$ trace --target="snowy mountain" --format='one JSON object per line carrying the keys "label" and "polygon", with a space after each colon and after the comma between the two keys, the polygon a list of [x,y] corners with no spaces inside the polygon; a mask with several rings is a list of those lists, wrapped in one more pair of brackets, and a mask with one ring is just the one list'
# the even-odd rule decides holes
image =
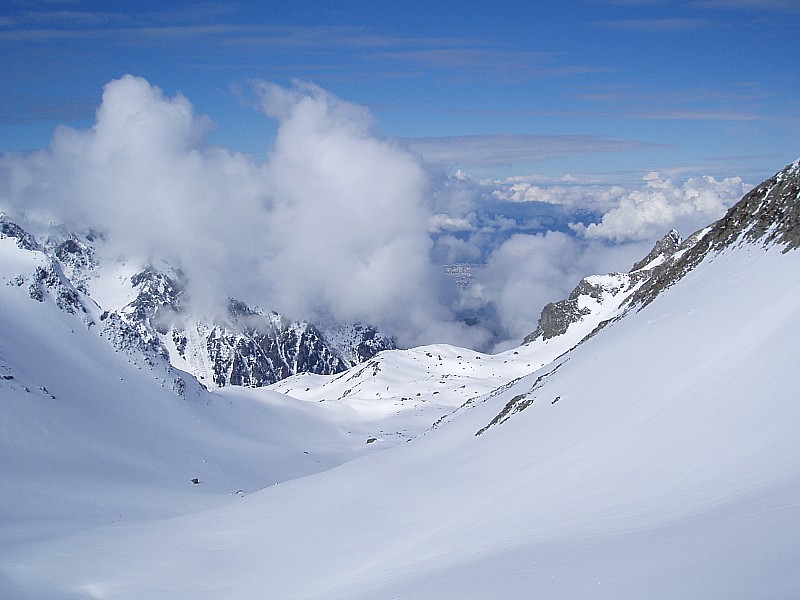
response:
{"label": "snowy mountain", "polygon": [[[7,277],[1,286],[0,387],[3,415],[0,475],[0,591],[4,597],[33,598],[788,598],[800,591],[800,372],[795,368],[800,328],[800,160],[746,195],[723,219],[682,240],[672,232],[628,273],[586,277],[567,299],[544,309],[537,329],[521,347],[493,356],[444,345],[382,352],[340,374],[297,374],[260,390],[228,386],[210,393],[187,375],[182,397],[171,391],[172,377],[181,373],[162,362],[136,363],[95,334],[101,315],[64,267],[39,277]],[[53,264],[49,256],[5,230],[0,249],[4,273],[37,273]],[[178,298],[163,281],[156,286],[165,314],[148,317],[154,329],[179,311]],[[43,290],[42,302],[30,301],[34,290]]]}
{"label": "snowy mountain", "polygon": [[[1,236],[15,240],[19,248],[44,257],[42,263],[32,274],[11,272],[10,277],[29,280],[30,297],[41,302],[49,292],[63,311],[85,313],[87,322],[98,323],[101,335],[111,341],[118,350],[163,358],[176,367],[193,375],[206,387],[215,388],[230,385],[261,387],[300,372],[327,374],[340,372],[373,356],[382,350],[394,348],[394,342],[372,326],[329,324],[324,330],[306,321],[290,321],[273,311],[265,311],[230,297],[225,312],[211,319],[193,313],[184,274],[166,264],[137,266],[120,261],[107,265],[98,260],[95,245],[104,241],[95,234],[82,235],[55,229],[41,243],[6,216],[0,215]],[[88,317],[97,306],[103,308],[98,318]]]}

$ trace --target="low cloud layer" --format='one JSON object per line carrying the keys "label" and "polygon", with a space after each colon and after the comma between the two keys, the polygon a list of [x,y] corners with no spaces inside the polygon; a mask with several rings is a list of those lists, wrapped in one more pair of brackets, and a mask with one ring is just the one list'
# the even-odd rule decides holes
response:
{"label": "low cloud layer", "polygon": [[570,228],[583,237],[619,243],[652,239],[673,227],[686,235],[721,217],[728,208],[742,197],[752,187],[739,177],[724,178],[719,180],[709,176],[691,177],[681,182],[656,172],[651,172],[644,177],[641,186],[634,189],[613,185],[558,185],[538,186],[525,181],[511,182],[496,189],[492,195],[504,200],[515,202],[542,202],[592,211],[603,215],[598,223],[571,223]]}
{"label": "low cloud layer", "polygon": [[[674,226],[686,233],[716,218],[747,188],[739,179],[696,178],[679,183],[651,173],[637,189],[579,184],[566,176],[563,184],[537,186],[523,178],[502,183],[478,182],[461,173],[448,177],[440,167],[452,160],[442,148],[456,148],[455,140],[419,141],[410,152],[408,144],[380,138],[373,133],[374,119],[364,107],[351,104],[310,83],[298,82],[287,88],[262,81],[252,84],[260,109],[279,123],[269,158],[263,161],[208,144],[209,120],[196,114],[189,100],[179,94],[171,98],[142,78],[129,76],[107,83],[91,129],[58,128],[49,150],[0,156],[0,209],[37,221],[62,223],[81,231],[93,228],[106,233],[105,259],[166,260],[186,272],[195,308],[212,315],[229,295],[298,318],[360,321],[380,325],[403,345],[448,342],[485,349],[519,340],[534,328],[542,305],[565,295],[583,275],[626,268],[646,252],[650,243]],[[511,136],[490,159],[514,163],[571,151],[575,140]],[[481,265],[468,285],[459,287],[445,275],[444,265],[463,262]],[[486,161],[479,146],[462,139],[461,155]],[[621,149],[629,142],[594,139],[595,151]],[[483,314],[483,322],[469,327],[459,320],[465,314]]]}
{"label": "low cloud layer", "polygon": [[632,240],[646,240],[670,227],[689,233],[721,217],[727,208],[737,201],[749,188],[739,177],[727,178],[719,181],[712,177],[691,178],[680,185],[654,171],[645,177],[646,186],[642,189],[623,193],[619,198],[615,207],[604,214],[601,221],[587,226],[580,224],[574,226],[576,231],[588,238],[609,240],[618,242]]}

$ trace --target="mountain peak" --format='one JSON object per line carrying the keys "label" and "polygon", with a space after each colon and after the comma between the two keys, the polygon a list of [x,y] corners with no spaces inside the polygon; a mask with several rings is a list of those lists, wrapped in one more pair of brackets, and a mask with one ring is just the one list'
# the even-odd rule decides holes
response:
{"label": "mountain peak", "polygon": [[644,258],[633,265],[631,271],[637,271],[653,267],[662,262],[677,251],[683,241],[677,230],[673,229],[657,242],[649,254]]}
{"label": "mountain peak", "polygon": [[39,250],[40,246],[33,236],[27,232],[21,227],[9,219],[4,213],[0,212],[0,239],[7,237],[16,239],[19,248],[29,250]]}

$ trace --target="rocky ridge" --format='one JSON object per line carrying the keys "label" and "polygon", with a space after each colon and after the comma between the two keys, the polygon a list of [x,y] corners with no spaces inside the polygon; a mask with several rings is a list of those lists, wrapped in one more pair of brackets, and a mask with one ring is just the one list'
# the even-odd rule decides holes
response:
{"label": "rocky ridge", "polygon": [[110,341],[115,348],[149,364],[164,362],[192,374],[207,388],[235,385],[257,387],[268,385],[297,373],[334,374],[371,358],[381,351],[394,348],[394,342],[375,328],[358,323],[350,325],[336,324],[321,328],[307,321],[292,321],[277,313],[250,306],[230,297],[224,314],[209,320],[192,315],[185,274],[166,265],[148,265],[128,277],[124,284],[131,299],[121,307],[101,307],[92,298],[91,287],[104,276],[104,268],[97,258],[94,245],[103,238],[93,234],[81,235],[56,229],[41,242],[5,215],[0,215],[0,238],[13,238],[20,249],[36,254],[40,259],[34,273],[14,275],[16,285],[27,284],[31,299],[43,302],[50,296],[61,310],[81,316],[88,326],[99,325],[100,335]]}
{"label": "rocky ridge", "polygon": [[630,272],[591,276],[582,279],[566,299],[547,304],[543,309],[536,329],[524,339],[524,345],[539,340],[545,341],[564,334],[571,328],[579,325],[589,330],[582,341],[634,308],[640,309],[650,303],[663,291],[678,281],[712,253],[720,252],[727,247],[744,243],[760,243],[764,246],[781,245],[785,253],[800,246],[800,158],[750,191],[718,221],[682,240],[676,231],[671,231],[658,241],[648,255],[633,265]]}

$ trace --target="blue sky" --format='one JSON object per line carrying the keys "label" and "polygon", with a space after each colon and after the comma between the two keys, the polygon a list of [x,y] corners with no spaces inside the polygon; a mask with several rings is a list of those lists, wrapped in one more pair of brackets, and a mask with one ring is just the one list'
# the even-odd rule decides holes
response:
{"label": "blue sky", "polygon": [[349,102],[366,106],[375,117],[379,134],[397,138],[426,138],[415,145],[430,160],[446,168],[461,167],[481,177],[534,174],[626,182],[640,179],[649,170],[740,177],[755,183],[800,155],[800,4],[794,0],[584,0],[572,2],[375,2],[339,0],[332,2],[97,2],[78,0],[8,1],[0,13],[0,152],[46,148],[57,124],[90,127],[105,84],[127,73],[142,76],[171,96],[179,91],[216,124],[209,140],[227,148],[264,156],[269,151],[276,124],[252,106],[251,80],[260,79],[288,86],[293,79],[311,81]]}

